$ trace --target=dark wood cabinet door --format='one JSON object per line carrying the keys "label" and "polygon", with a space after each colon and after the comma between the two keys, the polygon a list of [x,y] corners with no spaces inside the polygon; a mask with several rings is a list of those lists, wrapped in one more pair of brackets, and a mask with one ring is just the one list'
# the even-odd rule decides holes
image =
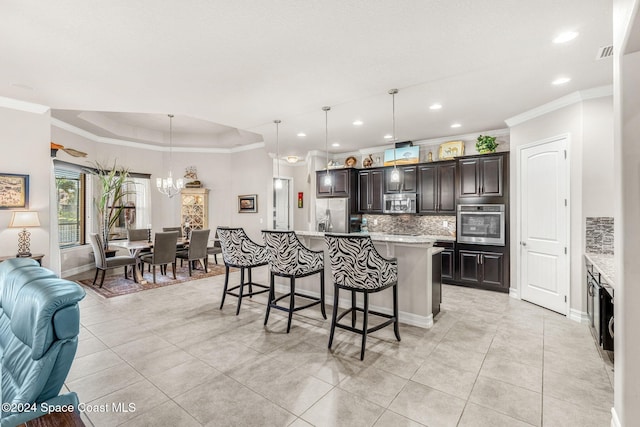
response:
{"label": "dark wood cabinet door", "polygon": [[426,165],[424,166],[420,166],[418,172],[419,190],[419,213],[432,213],[436,212],[437,194],[437,166],[433,165]]}
{"label": "dark wood cabinet door", "polygon": [[487,196],[503,196],[503,185],[502,181],[503,169],[503,156],[494,156],[492,157],[483,158],[481,164],[481,175],[482,179],[481,184],[481,194]]}
{"label": "dark wood cabinet door", "polygon": [[473,159],[459,160],[460,184],[460,197],[475,197],[479,196],[480,190],[480,176],[479,159]]}
{"label": "dark wood cabinet door", "polygon": [[343,169],[341,170],[336,170],[332,171],[333,196],[340,197],[349,197],[349,189],[350,185],[349,176],[350,169]]}
{"label": "dark wood cabinet door", "polygon": [[401,181],[402,185],[401,190],[402,192],[411,193],[417,193],[417,166],[404,166],[399,169],[401,169]]}
{"label": "dark wood cabinet door", "polygon": [[368,212],[370,208],[369,198],[370,194],[370,189],[369,191],[370,183],[370,171],[360,171],[358,174],[358,212]]}
{"label": "dark wood cabinet door", "polygon": [[458,251],[460,271],[460,280],[463,281],[476,283],[480,283],[482,279],[479,260],[480,260],[481,253],[476,251],[467,251],[462,250]]}
{"label": "dark wood cabinet door", "polygon": [[448,279],[453,281],[454,275],[454,263],[455,251],[452,249],[444,249],[441,253],[441,276],[443,280]]}
{"label": "dark wood cabinet door", "polygon": [[394,169],[393,167],[388,167],[384,169],[384,194],[395,193],[399,193],[401,188],[402,180],[401,172],[401,168],[397,168],[400,175],[400,179],[399,182],[391,182],[391,176]]}
{"label": "dark wood cabinet door", "polygon": [[481,254],[482,280],[482,284],[504,287],[503,266],[504,261],[502,253],[484,252]]}
{"label": "dark wood cabinet door", "polygon": [[326,197],[332,195],[332,185],[324,185],[324,179],[326,175],[326,171],[316,171],[316,181],[317,197]]}
{"label": "dark wood cabinet door", "polygon": [[370,205],[369,211],[372,213],[383,213],[383,189],[384,174],[382,170],[371,170],[370,173],[369,183],[370,195],[369,201]]}
{"label": "dark wood cabinet door", "polygon": [[455,214],[456,212],[455,178],[456,172],[456,167],[455,163],[444,165],[438,165],[438,204],[437,208],[440,213],[448,213]]}

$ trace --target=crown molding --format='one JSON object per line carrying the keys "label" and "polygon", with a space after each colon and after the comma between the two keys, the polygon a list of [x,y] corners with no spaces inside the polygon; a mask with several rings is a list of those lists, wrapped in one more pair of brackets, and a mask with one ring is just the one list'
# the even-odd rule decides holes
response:
{"label": "crown molding", "polygon": [[509,128],[526,122],[533,119],[549,113],[586,100],[599,98],[613,95],[613,89],[612,85],[608,85],[580,91],[577,91],[565,96],[512,117],[505,120],[505,122]]}
{"label": "crown molding", "polygon": [[44,105],[18,100],[11,98],[4,97],[0,97],[0,107],[16,110],[33,113],[39,114],[43,114],[50,110],[50,107]]}
{"label": "crown molding", "polygon": [[[102,137],[57,119],[51,117],[51,125],[70,132],[95,142],[99,143],[129,147],[153,151],[166,152],[170,152],[170,147],[163,147],[155,145],[113,138]],[[252,150],[262,148],[265,146],[264,142],[260,142],[228,149],[224,148],[183,147],[172,147],[171,151],[175,152],[196,153],[228,154]]]}

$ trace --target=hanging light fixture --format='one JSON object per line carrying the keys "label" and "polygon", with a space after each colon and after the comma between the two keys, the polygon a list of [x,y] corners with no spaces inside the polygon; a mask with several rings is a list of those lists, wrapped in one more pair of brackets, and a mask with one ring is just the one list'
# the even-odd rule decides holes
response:
{"label": "hanging light fixture", "polygon": [[388,93],[392,95],[392,140],[394,143],[393,151],[394,153],[394,168],[391,173],[390,181],[396,183],[400,181],[400,175],[396,163],[396,150],[395,146],[396,138],[395,112],[395,96],[398,92],[398,89],[390,89]]}
{"label": "hanging light fixture", "polygon": [[156,184],[158,191],[167,196],[171,198],[180,192],[180,190],[184,188],[184,182],[182,178],[178,178],[178,179],[174,181],[172,175],[172,120],[175,115],[168,114],[170,124],[169,129],[169,140],[170,144],[169,151],[169,170],[167,178],[156,178]]}
{"label": "hanging light fixture", "polygon": [[331,186],[332,183],[331,176],[329,173],[329,165],[328,142],[328,111],[332,110],[328,105],[321,108],[325,113],[325,138],[326,160],[326,174],[323,180],[324,186]]}
{"label": "hanging light fixture", "polygon": [[280,178],[280,169],[279,146],[279,125],[281,122],[281,120],[275,120],[273,121],[276,125],[276,151],[277,173],[277,178],[275,181],[274,185],[275,189],[281,189],[282,187],[282,181]]}

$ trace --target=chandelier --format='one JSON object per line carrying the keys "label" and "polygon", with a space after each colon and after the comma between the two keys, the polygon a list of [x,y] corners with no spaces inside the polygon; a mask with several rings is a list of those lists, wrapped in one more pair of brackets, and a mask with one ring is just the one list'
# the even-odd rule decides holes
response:
{"label": "chandelier", "polygon": [[394,168],[391,173],[390,177],[390,181],[396,183],[400,182],[400,177],[399,172],[397,168],[396,161],[396,150],[395,146],[396,138],[395,112],[395,96],[398,92],[398,89],[391,89],[387,92],[392,95],[392,140],[394,143],[393,151],[394,153]]}
{"label": "chandelier", "polygon": [[168,113],[169,121],[169,170],[167,178],[156,178],[156,185],[159,192],[171,198],[180,192],[180,190],[184,188],[184,182],[182,178],[178,178],[175,182],[172,176],[172,120],[174,115]]}

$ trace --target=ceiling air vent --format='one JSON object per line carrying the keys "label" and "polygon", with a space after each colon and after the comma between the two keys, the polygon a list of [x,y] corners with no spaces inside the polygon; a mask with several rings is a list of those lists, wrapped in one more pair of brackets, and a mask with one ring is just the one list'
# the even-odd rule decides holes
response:
{"label": "ceiling air vent", "polygon": [[613,45],[607,45],[609,46],[604,46],[599,48],[596,56],[596,60],[600,60],[608,57],[613,55]]}

